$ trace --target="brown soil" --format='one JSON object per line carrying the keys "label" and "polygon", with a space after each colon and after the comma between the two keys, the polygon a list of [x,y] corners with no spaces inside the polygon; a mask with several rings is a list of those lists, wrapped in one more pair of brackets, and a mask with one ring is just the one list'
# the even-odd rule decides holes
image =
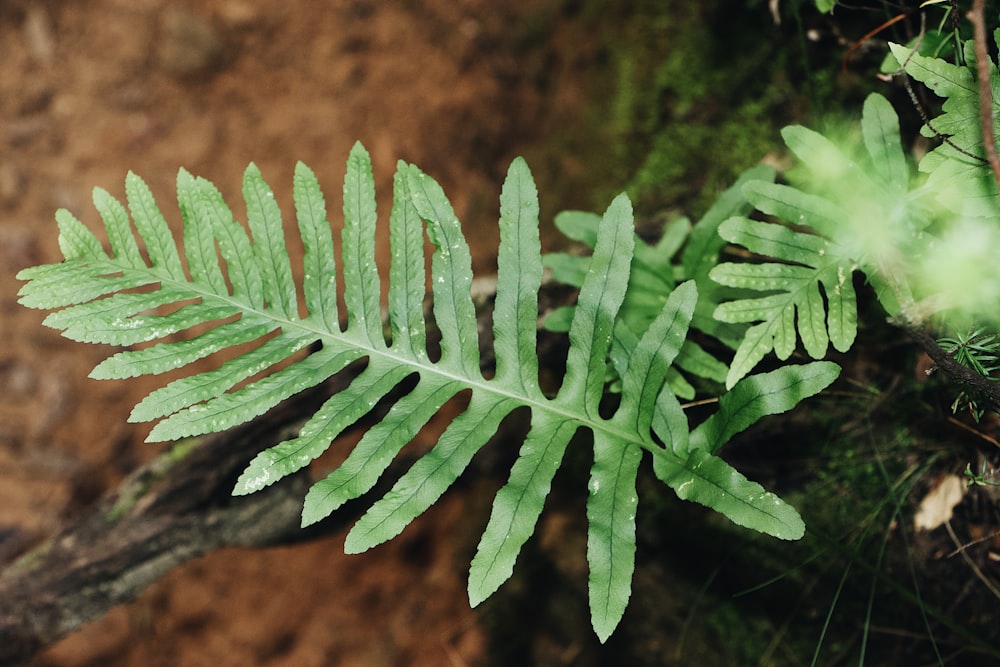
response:
{"label": "brown soil", "polygon": [[[237,212],[242,171],[251,160],[261,168],[287,212],[293,164],[301,159],[317,172],[333,212],[337,210],[344,160],[354,140],[362,140],[371,152],[384,211],[397,158],[415,162],[442,182],[472,238],[477,271],[492,270],[496,199],[507,162],[551,127],[573,123],[582,90],[576,72],[599,65],[585,28],[555,19],[566,3],[428,0],[403,3],[339,0],[333,2],[110,0],[71,3],[6,0],[0,6],[0,340],[0,562],[49,534],[159,448],[141,443],[148,429],[126,423],[130,408],[159,381],[96,382],[86,375],[111,349],[72,343],[40,325],[45,314],[17,306],[15,273],[22,267],[59,260],[53,211],[65,206],[94,228],[99,222],[88,197],[94,185],[122,198],[124,173],[131,169],[148,181],[169,219],[177,220],[171,196],[178,167],[213,180]],[[341,537],[290,549],[220,552],[176,570],[137,601],[74,634],[38,659],[37,665],[472,665],[483,661],[484,639],[464,594],[464,563],[455,560],[447,528],[463,513],[461,496],[451,496],[411,527],[402,538],[364,556],[344,557]],[[572,154],[537,174],[541,182],[574,165]]]}
{"label": "brown soil", "polygon": [[[388,211],[392,175],[398,158],[418,164],[443,183],[474,247],[474,270],[492,272],[495,252],[497,195],[508,161],[517,154],[528,154],[542,194],[543,222],[561,207],[594,207],[584,188],[570,191],[596,169],[573,147],[597,144],[593,136],[594,106],[584,100],[610,101],[599,85],[615,74],[585,3],[570,1],[413,0],[388,4],[372,0],[0,0],[0,566],[71,520],[134,467],[162,450],[143,442],[149,427],[126,423],[130,408],[163,379],[99,382],[86,378],[111,348],[74,343],[41,326],[45,314],[16,304],[18,269],[60,259],[53,213],[60,206],[97,228],[99,221],[89,195],[99,185],[121,199],[128,169],[145,178],[172,222],[177,222],[172,183],[180,166],[215,183],[241,218],[240,184],[247,163],[255,161],[274,188],[281,207],[291,216],[291,176],[297,159],[314,168],[336,228],[345,160],[352,143],[360,139],[371,152],[382,211]],[[525,550],[545,551],[554,564],[522,564],[503,596],[494,596],[483,615],[469,608],[464,584],[471,542],[487,520],[490,494],[473,489],[449,494],[396,540],[361,556],[344,556],[342,536],[280,550],[225,550],[181,567],[154,585],[137,601],[80,630],[36,659],[35,666],[211,665],[484,665],[531,634],[536,664],[600,664],[605,658],[587,630],[584,514],[580,506],[544,515],[537,536]],[[707,617],[714,594],[720,602],[759,583],[756,543],[705,530],[706,516],[672,503],[643,513],[640,550],[631,607],[609,647],[619,641],[652,656],[649,663],[723,664],[728,643],[735,646],[750,633],[776,638],[767,653],[778,647],[785,627],[819,624],[840,592],[839,573],[828,596],[812,584],[771,594],[780,603],[762,628],[755,615],[767,612],[761,598],[741,597],[747,606],[736,624]],[[944,591],[924,590],[928,600],[967,615],[969,628],[995,628],[995,599],[958,558],[946,557],[956,546],[941,531],[914,543],[927,577]],[[996,525],[994,496],[955,526],[962,540],[977,547],[982,569],[995,574],[991,544],[978,544]],[[880,655],[906,656],[921,646],[895,623],[921,633],[924,622],[913,614],[905,622],[890,600]],[[757,435],[779,456],[784,441],[790,461],[800,461],[800,443],[816,438],[817,416],[798,435],[793,420]],[[844,370],[857,386],[888,386],[887,397],[909,362],[879,358],[877,383],[856,366]],[[855,642],[870,590],[865,578],[857,595],[862,612],[837,612]],[[728,450],[742,467],[759,449],[746,442]],[[865,427],[892,442],[900,420]],[[571,127],[585,138],[544,149]],[[955,432],[926,429],[925,438],[956,441]],[[792,569],[813,555],[787,548]],[[506,627],[491,617],[490,604],[515,621]],[[975,460],[976,443],[957,454],[962,461]],[[683,549],[659,536],[686,535]],[[568,583],[558,596],[538,590]],[[845,498],[862,491],[842,483]],[[962,664],[984,664],[960,652]]]}

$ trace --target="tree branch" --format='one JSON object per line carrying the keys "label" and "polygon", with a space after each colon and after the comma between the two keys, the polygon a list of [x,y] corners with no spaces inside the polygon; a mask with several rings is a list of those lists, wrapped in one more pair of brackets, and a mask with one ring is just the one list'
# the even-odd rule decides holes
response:
{"label": "tree branch", "polygon": [[[309,486],[307,476],[301,472],[260,493],[238,499],[229,495],[242,468],[263,446],[280,441],[304,410],[288,404],[277,414],[194,444],[179,444],[130,475],[119,488],[104,497],[89,512],[7,568],[0,579],[0,665],[18,665],[81,625],[99,617],[114,606],[134,599],[171,568],[204,554],[228,546],[262,547],[296,540],[302,499]],[[337,530],[352,518],[350,512],[341,512],[323,527],[326,532]],[[307,400],[314,403],[318,392]]]}
{"label": "tree branch", "polygon": [[909,334],[927,353],[939,368],[947,373],[956,381],[971,387],[979,392],[995,405],[1000,407],[1000,385],[989,378],[959,363],[945,350],[938,344],[936,339],[926,330],[918,326],[903,324],[902,326]]}

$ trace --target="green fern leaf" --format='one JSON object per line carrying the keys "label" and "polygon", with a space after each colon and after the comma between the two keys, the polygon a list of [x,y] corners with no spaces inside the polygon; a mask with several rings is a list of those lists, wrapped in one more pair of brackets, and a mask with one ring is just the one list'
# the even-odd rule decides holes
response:
{"label": "green fern leaf", "polygon": [[[697,283],[700,296],[692,323],[692,327],[736,349],[747,328],[745,324],[720,321],[714,317],[715,309],[732,291],[709,279],[709,270],[717,264],[724,241],[717,233],[719,226],[731,216],[750,214],[752,207],[743,192],[743,186],[754,181],[773,182],[776,173],[772,167],[759,166],[746,171],[733,186],[723,193],[694,226],[682,218],[667,225],[659,242],[654,247],[637,238],[629,285],[620,317],[623,325],[616,327],[612,359],[627,359],[638,340],[638,335],[656,316],[679,280],[691,279]],[[667,382],[678,397],[691,400],[697,391],[687,378],[693,376],[724,384],[729,373],[729,367],[690,338],[684,344],[674,367],[668,373]],[[592,259],[563,253],[549,253],[543,258],[555,281],[580,287]],[[556,226],[568,237],[593,248],[600,217],[590,213],[571,211],[556,215]],[[546,321],[546,328],[555,331],[567,331],[573,311],[571,306],[554,311]],[[678,266],[670,262],[683,246]]]}
{"label": "green fern leaf", "polygon": [[[734,357],[726,383],[730,389],[773,349],[779,359],[787,359],[795,349],[796,329],[808,353],[816,360],[825,356],[829,341],[839,350],[847,351],[856,334],[856,316],[855,295],[851,277],[856,265],[837,251],[833,245],[821,237],[796,232],[784,227],[743,218],[732,218],[719,227],[720,236],[758,254],[775,257],[796,264],[763,263],[759,264],[731,263],[720,264],[709,273],[712,279],[726,286],[768,293],[765,297],[734,300],[719,305],[714,316],[724,322],[760,322],[749,328]],[[784,186],[769,185],[766,189],[770,191]]]}
{"label": "green fern leaf", "polygon": [[[699,442],[713,440],[699,435],[690,447],[686,416],[666,382],[684,351],[699,292],[693,280],[672,287],[650,323],[631,336],[627,350],[613,344],[633,265],[635,242],[631,206],[624,194],[615,199],[593,230],[593,250],[570,326],[566,377],[555,398],[540,390],[535,340],[541,275],[537,192],[527,165],[520,158],[512,163],[501,194],[499,267],[493,333],[497,372],[489,379],[481,372],[476,314],[471,298],[471,258],[456,216],[439,185],[415,166],[398,164],[390,220],[391,263],[387,305],[391,341],[383,333],[379,274],[375,262],[376,207],[373,176],[367,151],[358,143],[351,151],[345,178],[342,247],[345,323],[337,312],[337,273],[325,202],[314,175],[303,164],[296,167],[293,189],[297,224],[303,243],[302,313],[273,193],[252,164],[242,184],[248,215],[247,227],[237,222],[212,183],[180,171],[177,182],[186,266],[147,187],[133,174],[127,180],[128,209],[100,190],[94,195],[112,248],[110,255],[82,224],[66,212],[57,213],[64,263],[23,270],[22,304],[57,309],[45,322],[79,340],[124,345],[151,344],[111,356],[94,370],[94,377],[117,378],[166,372],[220,352],[231,357],[214,370],[189,374],[154,391],[134,408],[131,421],[159,420],[148,439],[157,441],[215,432],[244,422],[360,361],[368,363],[346,387],[329,398],[293,438],[260,452],[238,480],[233,494],[253,493],[309,465],[343,432],[408,379],[407,390],[349,453],[343,463],[308,491],[302,512],[303,526],[323,519],[342,504],[371,490],[396,456],[448,400],[465,395],[469,402],[436,442],[357,523],[347,536],[346,551],[363,551],[398,534],[452,485],[509,413],[521,407],[531,411],[531,424],[505,485],[499,491],[470,571],[469,598],[476,605],[509,578],[519,551],[534,529],[555,473],[574,434],[581,428],[592,432],[595,451],[588,502],[591,611],[596,632],[605,640],[617,625],[628,601],[635,551],[636,474],[645,451],[652,455],[655,472],[681,496],[716,508],[738,523],[791,540],[801,535],[801,521],[793,509],[741,476]],[[441,336],[439,359],[429,356],[423,310],[425,267],[422,228],[435,246],[430,265],[434,320]],[[610,358],[621,380],[622,401],[611,418],[599,413]],[[751,396],[746,410],[722,406],[725,424],[747,422],[745,410],[767,413]],[[771,385],[785,407],[810,393]],[[676,252],[680,240],[675,235],[662,246]]]}
{"label": "green fern leaf", "polygon": [[720,512],[739,525],[750,527],[786,539],[794,540],[803,537],[805,529],[804,523],[796,512],[772,493],[766,491],[758,484],[747,479],[723,460],[700,448],[691,449],[681,465],[666,456],[654,456],[654,470],[658,478],[671,487],[681,499],[699,503]]}
{"label": "green fern leaf", "polygon": [[899,120],[888,100],[879,95],[871,95],[865,101],[863,108],[863,117],[862,130],[867,151],[871,158],[871,167],[881,178],[887,190],[901,197],[909,190],[910,172],[900,140]]}
{"label": "green fern leaf", "polygon": [[131,230],[128,214],[124,207],[105,190],[96,187],[93,196],[93,201],[97,210],[105,221],[105,225],[112,252],[116,260],[132,268],[144,267],[144,261],[141,256],[136,242]]}
{"label": "green fern leaf", "polygon": [[144,240],[146,249],[152,268],[164,270],[173,280],[185,281],[185,274],[174,238],[165,219],[157,206],[152,193],[143,181],[130,171],[126,177],[125,187],[129,208],[135,212],[133,219],[140,237]]}
{"label": "green fern leaf", "polygon": [[720,284],[742,292],[715,307],[714,317],[722,322],[750,324],[739,344],[725,383],[730,390],[772,351],[781,360],[789,358],[800,338],[807,354],[816,360],[825,356],[829,345],[842,352],[849,349],[857,334],[857,307],[852,275],[860,269],[869,277],[884,308],[894,315],[910,294],[906,279],[896,268],[901,254],[911,253],[930,217],[909,189],[909,169],[899,141],[899,121],[887,99],[873,94],[865,102],[861,127],[866,158],[851,157],[826,137],[800,126],[787,127],[781,132],[788,146],[816,177],[811,183],[824,194],[807,193],[794,187],[757,180],[743,186],[744,195],[760,211],[794,225],[811,228],[813,234],[744,217],[733,217],[718,226],[720,238],[777,261],[758,263],[723,263],[711,269],[708,276]]}
{"label": "green fern leaf", "polygon": [[[751,214],[753,207],[742,192],[745,185],[754,181],[773,183],[777,172],[771,167],[760,165],[743,172],[733,185],[720,195],[710,208],[693,227],[681,258],[684,279],[695,279],[701,296],[692,323],[693,327],[719,340],[735,350],[745,331],[745,326],[719,322],[713,315],[716,306],[724,300],[731,291],[708,278],[710,270],[719,263],[719,255],[726,242],[718,235],[718,227],[730,217]],[[723,376],[718,382],[726,381]]]}
{"label": "green fern leaf", "polygon": [[622,448],[615,442],[595,434],[594,451],[594,463],[589,484],[590,494],[587,506],[588,529],[589,599],[593,626],[602,643],[610,636],[624,613],[630,595],[635,553],[635,523],[637,502],[636,477],[641,459],[641,451],[637,448]]}
{"label": "green fern leaf", "polygon": [[297,297],[283,231],[281,214],[270,188],[264,181],[259,169],[251,164],[244,176],[243,195],[247,205],[248,226],[254,242],[253,247],[255,263],[260,269],[265,299],[268,306],[290,320],[298,318]]}
{"label": "green fern leaf", "polygon": [[425,324],[423,302],[425,294],[425,272],[424,243],[421,220],[417,211],[411,204],[404,163],[400,162],[394,180],[394,203],[390,218],[390,243],[392,250],[388,304],[393,349],[420,359],[426,356]]}
{"label": "green fern leaf", "polygon": [[[925,56],[899,44],[889,44],[892,53],[908,74],[945,100],[942,109],[943,113],[921,129],[921,134],[928,137],[946,136],[948,140],[935,148],[920,160],[919,170],[929,174],[925,187],[937,196],[942,205],[960,215],[996,218],[997,214],[998,186],[986,160],[980,118],[979,89],[971,68],[951,64],[940,58]],[[991,61],[989,69],[994,96],[993,109],[994,118],[1000,111],[1000,98],[997,94],[1000,84],[995,66]],[[966,45],[966,62],[975,63],[975,57],[970,40]]]}
{"label": "green fern leaf", "polygon": [[198,219],[202,212],[200,197],[199,184],[192,175],[182,168],[178,173],[177,182],[178,202],[183,222],[183,233],[184,251],[190,273],[194,283],[204,284],[213,295],[228,295],[225,278],[222,273],[216,252],[213,228],[209,219]]}
{"label": "green fern leaf", "polygon": [[692,449],[702,449],[714,453],[733,437],[767,415],[780,414],[792,409],[802,400],[818,393],[830,385],[839,374],[839,367],[830,362],[820,361],[802,365],[788,365],[771,372],[745,377],[719,399],[719,410],[699,425],[691,432],[688,446]]}
{"label": "green fern leaf", "polygon": [[[908,74],[926,85],[934,92],[947,100],[944,114],[938,118],[934,125],[937,130],[943,134],[961,138],[975,138],[981,131],[978,121],[978,86],[969,68],[951,64],[940,58],[922,55],[900,44],[889,43],[890,50],[899,63],[903,63]],[[933,136],[931,127],[925,130]],[[976,100],[975,105],[969,104],[972,99]]]}
{"label": "green fern leaf", "polygon": [[[657,315],[677,283],[678,271],[670,263],[689,236],[694,237],[690,223],[684,217],[670,222],[655,247],[636,237],[634,241],[635,249],[628,286],[614,334],[612,358],[628,358],[638,340],[637,332],[643,331]],[[727,366],[692,340],[687,340],[677,360],[677,366],[668,373],[667,381],[674,393],[683,398],[692,399],[696,390],[678,369],[688,374],[722,383],[727,375]],[[579,288],[583,283],[593,258],[565,253],[549,253],[542,259],[556,281]],[[601,218],[591,213],[568,211],[556,215],[556,226],[568,237],[593,248]],[[554,331],[568,331],[576,307],[565,307],[555,311],[546,320],[545,327]],[[717,320],[707,317],[702,319],[715,334],[725,335]],[[738,209],[745,200],[733,202],[724,196],[713,210],[734,206]],[[699,248],[706,257],[719,250],[705,245]],[[694,229],[705,229],[710,223],[710,213]],[[691,265],[701,261],[692,254]]]}
{"label": "green fern leaf", "polygon": [[[77,259],[88,259],[99,260],[108,259],[99,241],[84,225],[65,209],[57,211],[56,218],[59,229],[59,246],[66,260]],[[72,303],[79,303],[79,300]]]}

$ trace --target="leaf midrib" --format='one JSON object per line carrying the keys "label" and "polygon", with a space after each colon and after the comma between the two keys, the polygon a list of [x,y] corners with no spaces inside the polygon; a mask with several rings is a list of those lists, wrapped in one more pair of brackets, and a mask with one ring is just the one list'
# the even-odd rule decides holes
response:
{"label": "leaf midrib", "polygon": [[[112,270],[107,273],[151,273],[160,284],[169,284],[190,292],[189,298],[198,298],[218,301],[238,308],[243,315],[255,315],[276,323],[282,328],[293,327],[315,335],[320,340],[333,340],[363,352],[363,356],[376,357],[412,368],[414,372],[428,373],[464,386],[474,391],[486,392],[502,398],[512,399],[522,405],[552,413],[566,420],[572,420],[594,431],[603,432],[614,438],[656,453],[669,455],[679,463],[684,463],[681,458],[626,430],[614,428],[619,414],[608,420],[595,420],[585,412],[578,413],[564,406],[560,396],[550,399],[540,395],[532,396],[508,390],[494,380],[472,378],[457,373],[431,361],[421,362],[417,357],[395,352],[392,346],[374,346],[361,337],[354,337],[351,330],[334,332],[312,325],[313,319],[309,316],[292,320],[271,310],[256,308],[229,294],[219,294],[193,281],[181,281],[152,267],[140,268],[120,265],[110,258],[101,262],[107,263]],[[456,357],[450,363],[460,363],[460,358]]]}

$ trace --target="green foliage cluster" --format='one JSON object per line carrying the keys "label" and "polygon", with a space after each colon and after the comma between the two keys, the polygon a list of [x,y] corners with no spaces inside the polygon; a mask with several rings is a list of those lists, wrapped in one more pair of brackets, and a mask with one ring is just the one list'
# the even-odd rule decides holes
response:
{"label": "green foliage cluster", "polygon": [[[996,374],[1000,369],[1000,334],[987,332],[984,328],[939,338],[938,344],[961,365],[988,379],[995,384],[1000,382]],[[988,410],[999,411],[1000,407],[992,404],[988,397],[983,396],[983,392],[974,388],[963,388],[950,406],[954,414],[966,408],[977,423]]]}
{"label": "green foliage cluster", "polygon": [[[824,358],[830,349],[849,350],[858,331],[855,284],[863,273],[887,315],[922,324],[931,316],[969,317],[968,290],[1000,289],[1000,276],[971,279],[956,268],[940,281],[926,278],[927,264],[960,252],[953,239],[997,217],[996,188],[975,155],[982,142],[975,135],[969,70],[893,48],[907,71],[949,100],[933,129],[968,147],[960,153],[942,145],[919,163],[931,176],[915,184],[900,141],[898,118],[887,100],[875,94],[864,103],[860,146],[797,126],[784,130],[786,144],[814,174],[804,187],[776,183],[773,169],[749,170],[696,224],[676,219],[654,246],[635,236],[631,203],[620,194],[601,216],[578,212],[560,214],[555,223],[566,235],[591,247],[591,256],[540,255],[537,190],[525,161],[512,162],[500,198],[498,272],[493,319],[494,374],[482,372],[469,250],[454,212],[440,185],[415,166],[399,162],[388,225],[391,249],[385,323],[375,244],[377,221],[371,159],[359,143],[350,153],[345,177],[341,267],[334,265],[334,243],[324,197],[311,170],[299,163],[294,176],[295,221],[305,249],[301,285],[295,283],[279,208],[259,170],[251,164],[243,179],[247,224],[239,223],[212,183],[181,170],[176,183],[184,243],[179,247],[147,186],[131,172],[126,179],[127,206],[100,189],[93,194],[111,250],[65,209],[56,213],[64,262],[22,270],[21,304],[55,310],[44,322],[73,340],[130,347],[97,365],[91,377],[109,379],[162,374],[225,350],[231,357],[215,370],[192,373],[155,390],[134,408],[131,421],[158,421],[148,439],[159,442],[220,431],[256,418],[280,402],[341,372],[357,372],[347,387],[332,395],[293,438],[262,451],[247,467],[233,492],[254,493],[307,466],[379,402],[402,393],[334,471],[314,484],[303,502],[302,525],[312,524],[372,489],[398,453],[449,400],[464,395],[468,403],[432,447],[363,515],[347,536],[346,551],[361,552],[392,538],[441,497],[514,409],[527,408],[531,421],[505,485],[499,490],[469,572],[469,601],[478,605],[510,577],[520,550],[533,531],[563,456],[578,430],[590,432],[593,451],[587,502],[590,611],[594,629],[602,642],[614,631],[628,603],[635,557],[636,479],[643,462],[680,498],[705,505],[743,526],[784,539],[799,539],[806,528],[795,509],[736,470],[717,454],[724,443],[765,416],[782,413],[832,384],[841,369]],[[539,388],[536,331],[543,264],[558,280],[580,288],[575,307],[556,313],[549,326],[568,332],[567,373],[554,396]],[[424,233],[433,245],[430,270],[434,325],[440,333],[440,356],[429,350],[424,304],[427,275]],[[715,413],[693,426],[680,402],[701,392],[717,398]],[[752,260],[721,261],[726,243],[743,247]],[[609,388],[620,394],[612,415],[601,410]],[[771,353],[782,363],[769,372],[752,372]],[[789,364],[799,340],[811,363]],[[980,234],[976,240],[995,250],[996,243]],[[338,311],[338,290],[342,290],[346,312]]]}
{"label": "green foliage cluster", "polygon": [[[928,57],[903,46],[890,44],[891,51],[908,75],[943,99],[942,113],[921,128],[922,135],[932,138],[947,137],[919,161],[919,170],[928,175],[910,196],[924,199],[928,230],[935,236],[919,259],[910,266],[917,300],[933,295],[937,302],[928,309],[932,312],[950,311],[949,316],[998,325],[999,316],[982,305],[1000,300],[1000,268],[994,260],[1000,241],[1000,208],[997,182],[987,162],[980,120],[979,85],[975,78],[975,56],[971,42],[965,42],[964,50],[965,65],[952,64],[942,58]],[[990,62],[991,89],[996,91],[1000,86],[995,65]],[[993,94],[992,115],[1000,112],[998,96]],[[922,312],[911,315],[918,318],[926,314]]]}
{"label": "green foliage cluster", "polygon": [[[531,410],[531,426],[506,484],[499,492],[470,571],[469,594],[473,605],[488,597],[509,577],[522,544],[532,534],[553,477],[575,432],[583,427],[592,434],[594,455],[588,503],[591,612],[596,633],[606,639],[622,617],[629,595],[635,548],[636,476],[643,456],[649,456],[655,474],[682,498],[712,507],[737,523],[787,539],[801,538],[805,527],[795,510],[739,473],[715,454],[724,442],[765,415],[784,411],[833,382],[839,368],[825,361],[749,377],[721,399],[717,413],[692,431],[674,392],[661,388],[684,343],[699,295],[694,281],[675,284],[659,311],[623,352],[610,352],[621,381],[621,403],[611,418],[600,415],[608,358],[620,306],[625,298],[636,244],[629,199],[619,195],[594,227],[594,252],[569,329],[568,371],[558,394],[546,397],[539,388],[535,338],[542,263],[539,245],[537,192],[525,162],[512,163],[501,197],[499,271],[494,312],[495,375],[487,379],[481,370],[469,251],[453,211],[439,185],[413,165],[399,164],[389,225],[392,256],[387,304],[390,339],[382,331],[380,283],[374,257],[376,222],[374,181],[368,154],[359,144],[351,151],[344,187],[343,268],[337,272],[324,198],[311,171],[300,163],[294,178],[296,220],[305,248],[301,309],[273,193],[252,164],[246,171],[243,190],[250,234],[237,222],[213,185],[182,170],[177,183],[188,271],[147,186],[133,173],[126,178],[127,207],[97,189],[94,202],[103,219],[112,252],[66,210],[57,214],[64,262],[23,270],[22,304],[57,309],[44,322],[73,340],[129,346],[152,342],[203,324],[212,327],[196,337],[120,352],[96,366],[91,377],[107,379],[164,373],[227,348],[256,344],[215,369],[178,379],[153,392],[133,409],[131,421],[160,420],[148,439],[163,441],[215,432],[240,424],[363,359],[368,365],[347,387],[324,404],[294,438],[263,451],[248,465],[233,493],[253,493],[310,464],[343,431],[411,375],[419,380],[367,433],[338,468],[314,485],[304,500],[302,525],[318,522],[346,502],[371,490],[398,452],[450,398],[468,391],[468,405],[436,443],[348,533],[346,550],[358,553],[396,536],[454,482],[508,414],[522,406]],[[441,335],[439,359],[429,356],[423,306],[425,277],[423,228],[434,246],[431,271],[435,323]],[[345,323],[337,312],[337,281],[344,282]],[[319,341],[320,350],[305,356],[296,354]]]}

